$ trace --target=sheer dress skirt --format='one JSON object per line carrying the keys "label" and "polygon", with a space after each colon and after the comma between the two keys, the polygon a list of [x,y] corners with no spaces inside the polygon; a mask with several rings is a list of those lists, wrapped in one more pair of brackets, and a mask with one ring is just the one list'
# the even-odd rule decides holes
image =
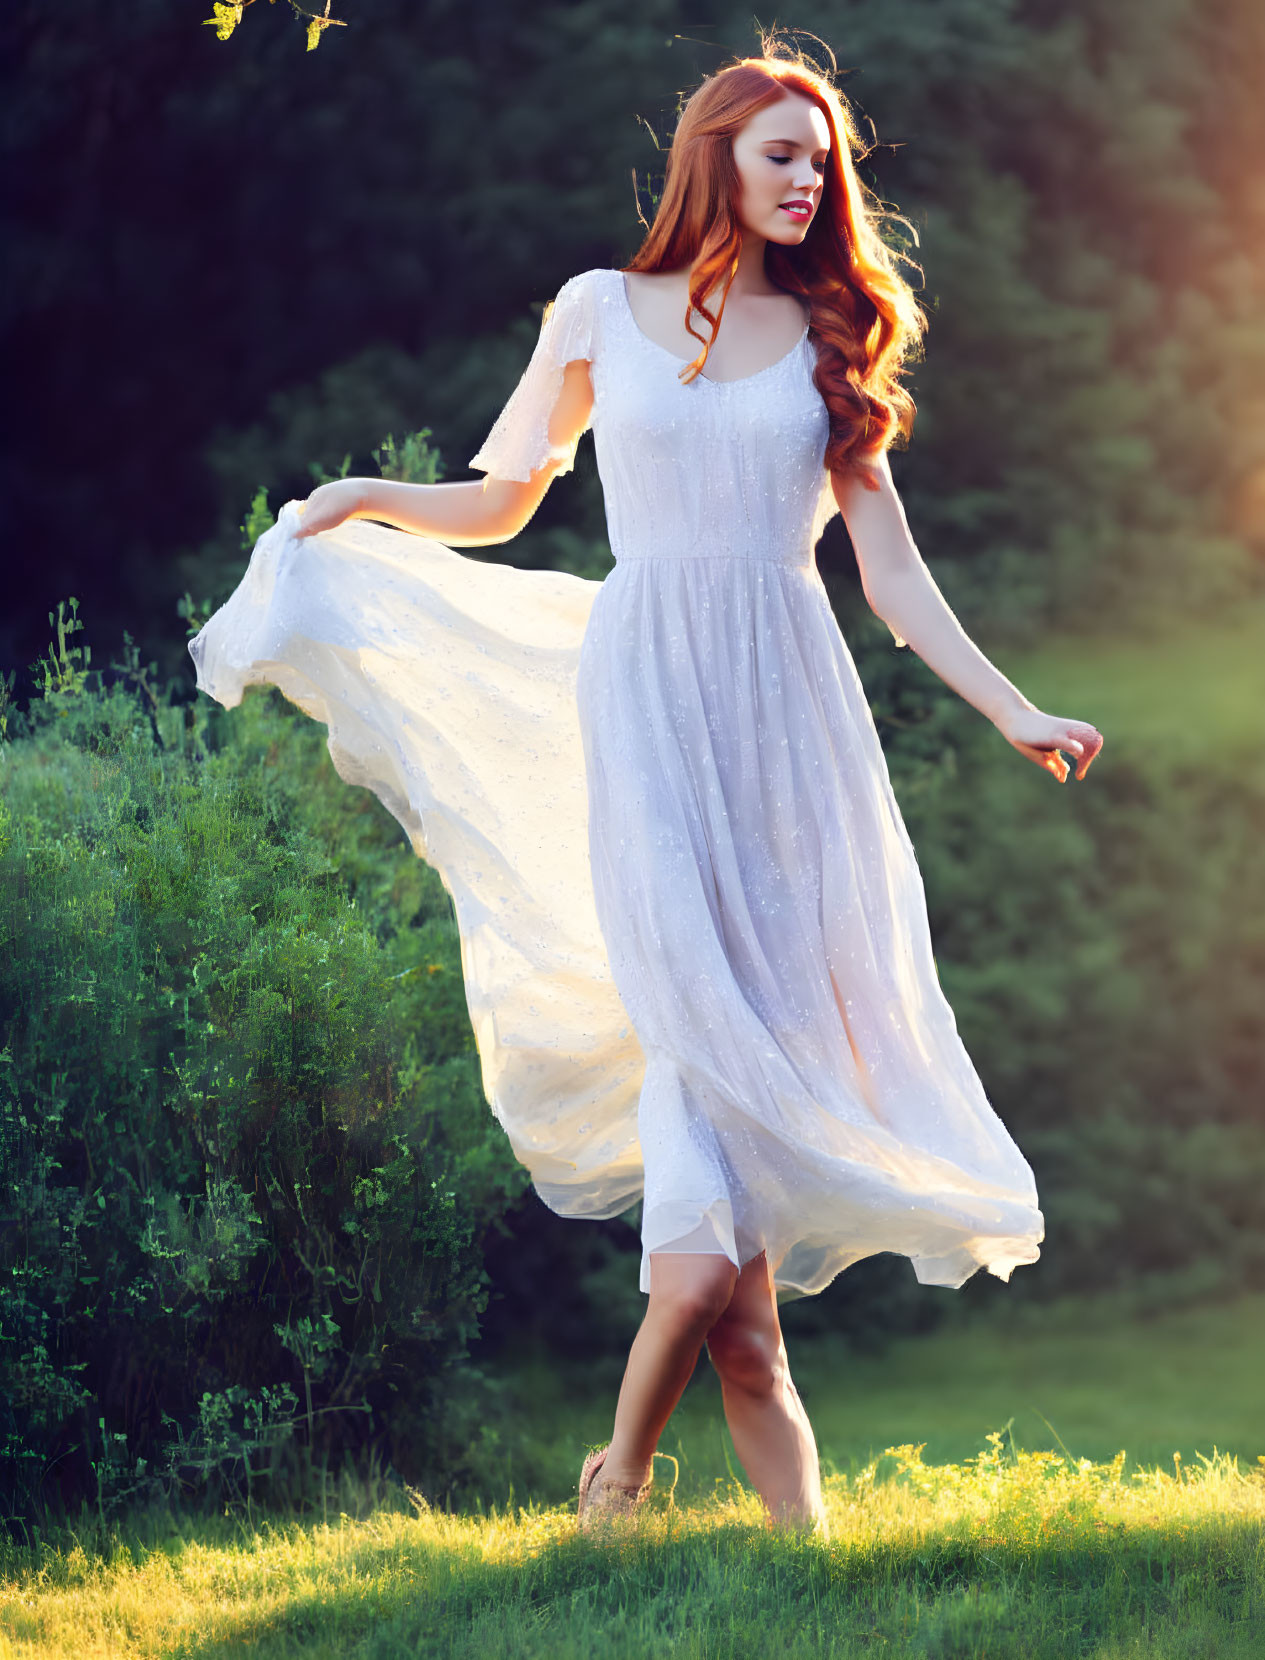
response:
{"label": "sheer dress skirt", "polygon": [[866,699],[814,566],[759,559],[663,559],[621,560],[595,603],[581,654],[577,688],[587,759],[590,871],[614,981],[646,1055],[638,1118],[644,1173],[642,1290],[648,1290],[651,1252],[721,1250],[740,1267],[764,1249],[783,1296],[819,1290],[853,1261],[882,1249],[902,1252],[926,1282],[957,1285],[984,1263],[1001,1277],[1034,1255],[1040,1225],[1032,1174],[986,1099],[936,975],[923,885]]}

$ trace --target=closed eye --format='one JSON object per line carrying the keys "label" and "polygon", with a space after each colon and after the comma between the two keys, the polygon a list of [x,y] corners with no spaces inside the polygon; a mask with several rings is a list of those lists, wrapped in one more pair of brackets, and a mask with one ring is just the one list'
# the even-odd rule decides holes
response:
{"label": "closed eye", "polygon": [[[781,165],[790,161],[794,158],[788,155],[771,155],[767,158]],[[826,164],[824,159],[812,163],[814,170],[820,173],[824,173]]]}

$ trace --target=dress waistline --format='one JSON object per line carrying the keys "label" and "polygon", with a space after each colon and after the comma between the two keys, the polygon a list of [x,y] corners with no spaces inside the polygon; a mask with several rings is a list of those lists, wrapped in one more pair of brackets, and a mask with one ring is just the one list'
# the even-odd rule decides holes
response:
{"label": "dress waistline", "polygon": [[721,561],[730,564],[773,565],[794,570],[813,571],[816,567],[815,555],[811,552],[806,555],[792,556],[788,555],[734,551],[722,553],[622,552],[614,553],[616,565],[663,563],[710,563]]}

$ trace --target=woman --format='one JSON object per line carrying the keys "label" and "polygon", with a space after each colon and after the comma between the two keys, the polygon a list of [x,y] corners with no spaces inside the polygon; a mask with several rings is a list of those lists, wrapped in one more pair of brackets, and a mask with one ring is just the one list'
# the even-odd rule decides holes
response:
{"label": "woman", "polygon": [[[771,56],[737,62],[704,82],[682,111],[654,224],[631,266],[572,277],[547,311],[533,359],[473,463],[485,480],[422,486],[356,478],[324,484],[261,538],[241,587],[191,644],[202,686],[230,706],[250,682],[270,681],[326,725],[339,774],[374,789],[445,879],[457,908],[466,988],[488,1097],[543,1200],[563,1216],[613,1217],[641,1197],[645,1319],[631,1348],[609,1443],[584,1460],[579,1522],[636,1509],[650,1485],[654,1448],[706,1341],[736,1449],[774,1524],[826,1530],[815,1441],[786,1364],[777,1297],[817,1293],[850,1263],[881,1250],[908,1255],[921,1282],[957,1287],[982,1266],[1001,1278],[1036,1258],[1044,1230],[1031,1170],[986,1099],[936,977],[922,882],[866,700],[813,561],[825,518],[842,511],[874,611],[1023,755],[1065,781],[1069,752],[1082,779],[1103,741],[1094,726],[1040,712],[967,639],[921,561],[893,486],[885,449],[912,428],[913,403],[895,380],[924,320],[882,241],[852,165],[856,130],[830,81],[797,61]],[[603,584],[463,558],[452,548],[509,541],[525,524],[592,424],[616,566]]]}

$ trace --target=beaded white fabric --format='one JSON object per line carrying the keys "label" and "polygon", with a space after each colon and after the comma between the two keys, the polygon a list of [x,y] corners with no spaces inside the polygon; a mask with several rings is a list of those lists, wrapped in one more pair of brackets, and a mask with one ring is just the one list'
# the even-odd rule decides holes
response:
{"label": "beaded white fabric", "polygon": [[641,1290],[653,1250],[721,1251],[739,1266],[766,1249],[781,1298],[818,1292],[852,1262],[881,1251],[908,1255],[920,1282],[957,1287],[982,1266],[1001,1279],[1038,1256],[1044,1228],[1031,1169],[987,1099],[937,977],[920,869],[893,793],[872,714],[814,563],[815,540],[834,505],[823,463],[828,432],[809,333],[765,371],[728,382],[677,379],[683,362],[641,333],[620,271],[595,269],[570,279],[546,314],[534,356],[471,466],[523,481],[551,455],[569,471],[577,446],[551,443],[550,422],[567,361],[588,360],[594,391],[592,426],[615,567],[602,583],[468,558],[439,542],[361,520],[296,543],[299,505],[291,502],[257,544],[241,585],[190,644],[200,687],[231,708],[250,683],[270,682],[329,729],[329,751],[342,778],[374,790],[443,878],[456,904],[467,998],[489,1101],[543,1201],[562,1216],[613,1217],[643,1196]]}

